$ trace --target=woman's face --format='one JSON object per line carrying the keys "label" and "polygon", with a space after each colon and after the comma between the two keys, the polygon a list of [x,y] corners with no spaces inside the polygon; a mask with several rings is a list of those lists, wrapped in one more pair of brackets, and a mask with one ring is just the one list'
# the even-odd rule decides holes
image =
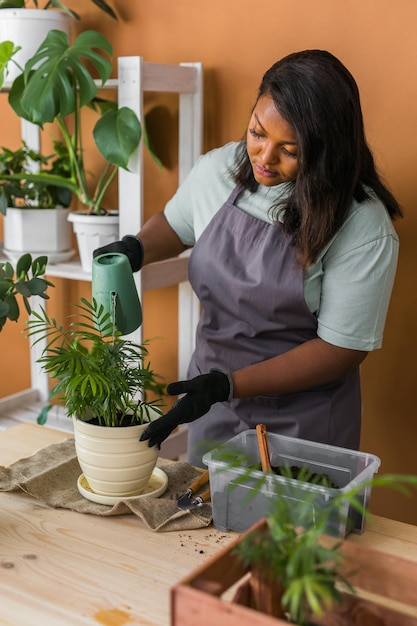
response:
{"label": "woman's face", "polygon": [[281,183],[295,180],[298,172],[297,143],[295,132],[292,126],[287,123],[278,111],[271,96],[265,95],[258,100],[252,113],[247,130],[247,151],[252,167],[255,180],[265,186],[273,186]]}

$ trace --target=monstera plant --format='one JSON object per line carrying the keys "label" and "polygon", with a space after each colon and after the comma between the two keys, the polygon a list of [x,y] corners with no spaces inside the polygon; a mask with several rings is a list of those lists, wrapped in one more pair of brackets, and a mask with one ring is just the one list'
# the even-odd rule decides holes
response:
{"label": "monstera plant", "polygon": [[[127,170],[129,159],[139,144],[141,137],[141,125],[133,110],[98,98],[97,74],[100,86],[104,86],[111,76],[113,47],[104,36],[95,31],[83,31],[70,46],[67,34],[61,31],[51,30],[33,57],[27,61],[23,73],[16,78],[9,93],[9,102],[18,116],[42,128],[49,123],[55,122],[68,151],[70,162],[69,176],[65,176],[45,173],[32,175],[33,182],[44,182],[66,188],[75,194],[90,213],[101,214],[103,199],[120,166]],[[94,142],[105,161],[102,171],[92,181],[84,163],[82,120],[82,110],[88,107],[93,109],[100,115],[93,130]]]}

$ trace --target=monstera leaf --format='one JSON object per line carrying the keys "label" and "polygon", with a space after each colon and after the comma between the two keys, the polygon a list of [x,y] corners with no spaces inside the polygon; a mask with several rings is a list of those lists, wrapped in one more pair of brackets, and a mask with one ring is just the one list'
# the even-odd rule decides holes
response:
{"label": "monstera leaf", "polygon": [[131,109],[127,107],[122,107],[116,111],[112,110],[108,110],[95,125],[93,133],[96,144],[102,155],[111,163],[128,170],[128,165],[129,159],[139,142],[141,137],[141,126],[137,117]]}
{"label": "monstera leaf", "polygon": [[9,97],[10,104],[18,115],[41,127],[46,123],[53,122],[57,117],[64,118],[79,108],[91,103],[97,94],[98,88],[86,63],[95,70],[103,84],[109,79],[112,68],[112,45],[97,31],[87,31],[80,34],[72,46],[69,46],[68,36],[61,31],[51,30],[33,57],[26,64],[24,73],[14,81]]}

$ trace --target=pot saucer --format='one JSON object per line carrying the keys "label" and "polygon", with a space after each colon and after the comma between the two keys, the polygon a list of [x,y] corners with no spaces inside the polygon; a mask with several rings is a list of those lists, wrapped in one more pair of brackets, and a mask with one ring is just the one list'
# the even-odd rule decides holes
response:
{"label": "pot saucer", "polygon": [[155,467],[148,483],[144,490],[140,494],[129,496],[110,496],[97,494],[93,492],[83,472],[79,477],[77,483],[78,491],[82,496],[91,501],[99,504],[110,505],[114,505],[121,501],[133,500],[138,498],[149,497],[156,498],[160,496],[166,491],[168,484],[168,477],[166,473],[159,468]]}

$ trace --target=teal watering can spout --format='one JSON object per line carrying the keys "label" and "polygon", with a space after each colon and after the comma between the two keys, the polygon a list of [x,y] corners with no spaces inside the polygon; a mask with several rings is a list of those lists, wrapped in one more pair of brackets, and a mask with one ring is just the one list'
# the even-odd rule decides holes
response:
{"label": "teal watering can spout", "polygon": [[92,275],[92,296],[99,306],[103,306],[105,312],[109,313],[116,328],[122,335],[128,334],[139,328],[142,323],[142,309],[129,260],[126,255],[119,253],[106,253],[93,258]]}

